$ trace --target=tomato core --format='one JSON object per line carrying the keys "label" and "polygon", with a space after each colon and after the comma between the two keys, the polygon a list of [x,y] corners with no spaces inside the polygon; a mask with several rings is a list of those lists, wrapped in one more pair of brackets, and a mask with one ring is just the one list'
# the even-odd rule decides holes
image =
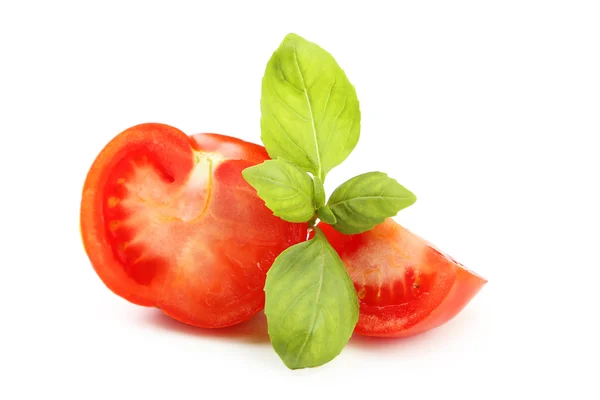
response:
{"label": "tomato core", "polygon": [[190,265],[202,249],[202,239],[209,239],[201,229],[211,198],[211,191],[213,184],[213,167],[223,160],[221,156],[195,152],[195,163],[186,182],[180,185],[174,185],[174,179],[163,170],[155,158],[143,152],[139,152],[120,161],[111,173],[104,191],[104,209],[106,233],[111,239],[111,245],[116,258],[121,262],[130,277],[137,282],[146,285],[151,283],[169,261],[174,261],[179,265]]}

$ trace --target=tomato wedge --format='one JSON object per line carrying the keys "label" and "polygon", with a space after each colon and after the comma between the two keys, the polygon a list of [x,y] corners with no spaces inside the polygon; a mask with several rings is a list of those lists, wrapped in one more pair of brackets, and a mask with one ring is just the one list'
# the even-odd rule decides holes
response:
{"label": "tomato wedge", "polygon": [[360,317],[354,332],[362,335],[388,337],[407,337],[421,333],[446,323],[462,310],[488,281],[468,270],[459,263],[437,249],[433,245],[399,225],[392,219],[388,219],[383,223],[378,225],[371,230],[357,235],[343,235],[325,223],[318,224],[343,261],[356,288],[360,304]]}
{"label": "tomato wedge", "polygon": [[99,154],[89,170],[83,190],[80,214],[80,225],[84,247],[94,269],[106,286],[116,294],[137,305],[158,307],[166,314],[184,323],[209,328],[230,326],[248,319],[264,307],[264,285],[267,272],[277,255],[288,247],[306,239],[306,224],[292,224],[275,217],[241,176],[241,170],[269,159],[265,149],[261,146],[219,134],[200,134],[189,137],[176,128],[161,124],[141,124],[126,130],[115,137]]}

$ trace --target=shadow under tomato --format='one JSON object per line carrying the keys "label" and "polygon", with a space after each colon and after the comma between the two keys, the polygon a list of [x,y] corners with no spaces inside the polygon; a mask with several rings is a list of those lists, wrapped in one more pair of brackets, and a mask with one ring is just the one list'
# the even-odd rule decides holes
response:
{"label": "shadow under tomato", "polygon": [[161,311],[157,309],[150,309],[145,321],[152,326],[171,331],[180,334],[194,336],[201,336],[225,340],[237,341],[254,344],[265,345],[271,343],[268,334],[266,317],[263,312],[257,313],[254,317],[249,320],[230,327],[212,329],[195,327],[178,321],[166,315]]}
{"label": "shadow under tomato", "polygon": [[364,336],[356,334],[353,335],[349,343],[350,346],[370,351],[377,351],[386,352],[392,349],[408,349],[430,347],[444,346],[454,337],[458,338],[466,330],[471,330],[468,325],[477,325],[476,320],[480,318],[476,312],[469,310],[465,310],[451,320],[437,327],[416,335],[402,338],[391,338]]}
{"label": "shadow under tomato", "polygon": [[409,348],[415,346],[419,346],[428,342],[429,338],[427,337],[434,335],[435,337],[435,332],[429,331],[417,335],[403,338],[373,337],[354,334],[350,340],[349,345],[356,348],[368,350],[375,350],[388,351],[391,349]]}

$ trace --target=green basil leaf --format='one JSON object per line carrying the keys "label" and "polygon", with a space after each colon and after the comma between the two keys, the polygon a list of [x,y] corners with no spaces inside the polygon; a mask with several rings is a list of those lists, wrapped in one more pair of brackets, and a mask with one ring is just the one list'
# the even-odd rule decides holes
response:
{"label": "green basil leaf", "polygon": [[383,222],[386,218],[395,216],[399,211],[415,203],[416,199],[415,195],[392,178],[381,172],[369,172],[353,178],[336,188],[329,199],[328,204],[337,221],[333,227],[345,234],[356,234],[370,230],[376,225]]}
{"label": "green basil leaf", "polygon": [[322,182],[320,178],[316,176],[315,176],[313,180],[314,188],[315,208],[317,209],[324,206],[326,201],[326,197],[324,187]]}
{"label": "green basil leaf", "polygon": [[319,219],[328,224],[333,225],[338,221],[328,205],[320,208],[317,211]]}
{"label": "green basil leaf", "polygon": [[315,209],[313,203],[313,184],[309,175],[290,163],[280,160],[267,160],[261,164],[247,168],[241,173],[246,181],[256,190],[258,195],[265,203],[268,208],[273,211],[274,215],[289,222],[307,222],[315,215]]}
{"label": "green basil leaf", "polygon": [[327,173],[347,158],[358,142],[360,130],[361,114],[355,89],[332,55],[314,43],[310,42],[295,34],[288,34],[268,62],[262,82],[261,108],[262,114],[261,120],[262,140],[271,158],[281,157],[295,164],[324,181]]}
{"label": "green basil leaf", "polygon": [[359,309],[356,291],[343,263],[320,230],[316,228],[314,238],[286,249],[277,258],[267,274],[265,289],[266,294],[265,313],[267,317],[269,334],[273,347],[288,368],[295,369],[320,366],[330,361],[340,354],[350,338],[358,320]]}

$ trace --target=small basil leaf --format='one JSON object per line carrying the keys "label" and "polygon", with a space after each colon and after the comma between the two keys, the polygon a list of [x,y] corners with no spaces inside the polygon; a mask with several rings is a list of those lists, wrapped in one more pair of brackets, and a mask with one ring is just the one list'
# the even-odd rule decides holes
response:
{"label": "small basil leaf", "polygon": [[295,369],[320,366],[330,361],[340,354],[350,338],[358,320],[359,309],[356,291],[343,263],[320,230],[316,228],[315,235],[311,240],[292,246],[281,253],[277,258],[267,274],[265,289],[266,294],[265,313],[267,317],[269,334],[273,347],[288,368]]}
{"label": "small basil leaf", "polygon": [[326,197],[324,187],[322,182],[320,178],[316,176],[315,176],[313,180],[314,188],[315,208],[317,209],[324,206],[326,201]]}
{"label": "small basil leaf", "polygon": [[332,55],[317,45],[295,34],[288,34],[268,62],[262,82],[261,109],[261,138],[271,158],[283,158],[324,180],[327,173],[346,159],[356,145],[359,139],[361,116],[358,99],[354,88]]}
{"label": "small basil leaf", "polygon": [[311,219],[315,213],[315,209],[313,205],[313,184],[309,175],[288,162],[280,160],[267,160],[261,164],[245,169],[242,174],[246,181],[256,190],[258,195],[265,203],[268,208],[273,211],[274,215],[289,222],[305,222]]}
{"label": "small basil leaf", "polygon": [[331,195],[328,204],[337,221],[333,227],[345,234],[356,234],[370,230],[376,225],[383,222],[386,218],[395,216],[399,211],[415,203],[416,199],[415,195],[386,174],[381,172],[369,172],[353,178],[339,186]]}
{"label": "small basil leaf", "polygon": [[335,216],[331,210],[329,206],[325,206],[318,209],[318,217],[324,222],[330,225],[334,225],[337,221],[336,217]]}

